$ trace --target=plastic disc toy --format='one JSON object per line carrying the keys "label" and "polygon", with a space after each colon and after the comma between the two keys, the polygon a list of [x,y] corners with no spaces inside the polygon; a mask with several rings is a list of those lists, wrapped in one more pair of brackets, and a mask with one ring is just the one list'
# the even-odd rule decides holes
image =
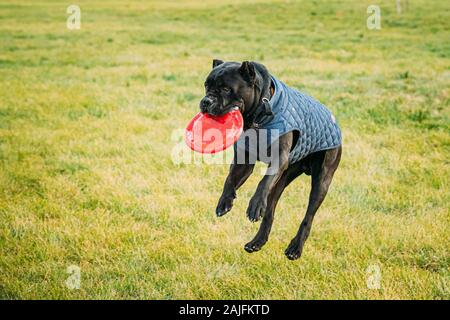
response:
{"label": "plastic disc toy", "polygon": [[235,143],[240,136],[243,130],[243,118],[239,110],[235,109],[221,116],[214,116],[204,113],[198,113],[188,124],[185,131],[185,142],[191,149],[197,152],[210,154],[222,151]]}

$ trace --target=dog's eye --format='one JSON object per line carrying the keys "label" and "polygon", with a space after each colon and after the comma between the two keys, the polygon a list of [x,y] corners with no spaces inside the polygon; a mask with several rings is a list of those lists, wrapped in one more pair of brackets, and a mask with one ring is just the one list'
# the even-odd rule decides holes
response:
{"label": "dog's eye", "polygon": [[223,87],[222,90],[226,93],[230,93],[231,91],[232,90],[228,87]]}

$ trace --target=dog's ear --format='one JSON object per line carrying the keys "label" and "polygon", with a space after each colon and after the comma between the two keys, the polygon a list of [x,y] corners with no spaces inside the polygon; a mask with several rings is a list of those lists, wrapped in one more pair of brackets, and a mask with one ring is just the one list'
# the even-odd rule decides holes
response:
{"label": "dog's ear", "polygon": [[217,59],[213,59],[212,67],[214,68],[224,63],[224,61]]}
{"label": "dog's ear", "polygon": [[253,63],[248,61],[243,61],[239,69],[239,71],[242,77],[248,82],[252,84],[256,83],[255,82],[256,75],[255,70]]}

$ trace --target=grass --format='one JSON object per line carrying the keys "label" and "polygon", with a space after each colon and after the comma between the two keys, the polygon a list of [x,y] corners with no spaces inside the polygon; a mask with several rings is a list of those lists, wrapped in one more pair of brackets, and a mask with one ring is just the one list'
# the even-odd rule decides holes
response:
{"label": "grass", "polygon": [[[236,1],[191,0],[187,1],[76,1],[81,8],[81,30],[66,29],[68,3],[57,1],[23,2],[19,1],[0,2],[0,298],[7,299],[371,299],[450,299],[450,295],[449,126],[450,49],[448,40],[450,4],[446,1],[409,0],[409,8],[398,15],[394,0],[380,0],[382,30],[366,29],[366,10],[371,1]],[[345,152],[329,193],[316,218],[301,260],[289,262],[282,253],[295,233],[306,208],[310,180],[302,176],[287,189],[277,209],[271,239],[261,252],[249,256],[242,246],[254,236],[259,225],[248,223],[244,211],[261,175],[256,174],[241,188],[233,211],[219,220],[213,214],[229,165],[179,164],[172,162],[172,151],[180,132],[195,113],[203,93],[202,85],[213,59],[261,61],[282,80],[315,96],[333,110],[343,130]],[[72,290],[65,284],[71,264],[81,268],[81,288]],[[373,265],[381,269],[381,289],[372,290],[366,286]]]}

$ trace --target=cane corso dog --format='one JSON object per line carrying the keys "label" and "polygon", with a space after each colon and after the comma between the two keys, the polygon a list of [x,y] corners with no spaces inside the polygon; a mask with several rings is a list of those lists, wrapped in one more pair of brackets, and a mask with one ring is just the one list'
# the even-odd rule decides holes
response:
{"label": "cane corso dog", "polygon": [[[226,62],[214,59],[213,67],[205,82],[206,96],[200,101],[200,111],[215,116],[220,116],[238,107],[244,119],[244,134],[252,129],[259,136],[263,130],[268,130],[271,137],[265,146],[261,146],[259,139],[247,141],[243,148],[234,147],[234,157],[215,212],[219,218],[231,210],[238,189],[252,173],[256,162],[251,160],[249,143],[258,144],[252,148],[257,151],[256,160],[262,160],[259,154],[262,148],[266,148],[265,153],[269,155],[268,171],[259,183],[255,193],[251,199],[246,213],[251,222],[255,222],[262,218],[259,230],[254,238],[244,246],[245,250],[250,253],[259,251],[267,241],[272,227],[276,205],[285,188],[302,173],[311,176],[311,188],[308,205],[305,216],[296,234],[285,251],[285,255],[291,260],[297,259],[301,256],[304,244],[309,235],[314,217],[325,197],[341,157],[341,132],[331,112],[316,100],[307,95],[289,87],[269,73],[265,66],[256,62]],[[277,151],[273,147],[276,141]],[[275,153],[277,162],[273,161]],[[237,157],[240,152],[243,157]]]}

